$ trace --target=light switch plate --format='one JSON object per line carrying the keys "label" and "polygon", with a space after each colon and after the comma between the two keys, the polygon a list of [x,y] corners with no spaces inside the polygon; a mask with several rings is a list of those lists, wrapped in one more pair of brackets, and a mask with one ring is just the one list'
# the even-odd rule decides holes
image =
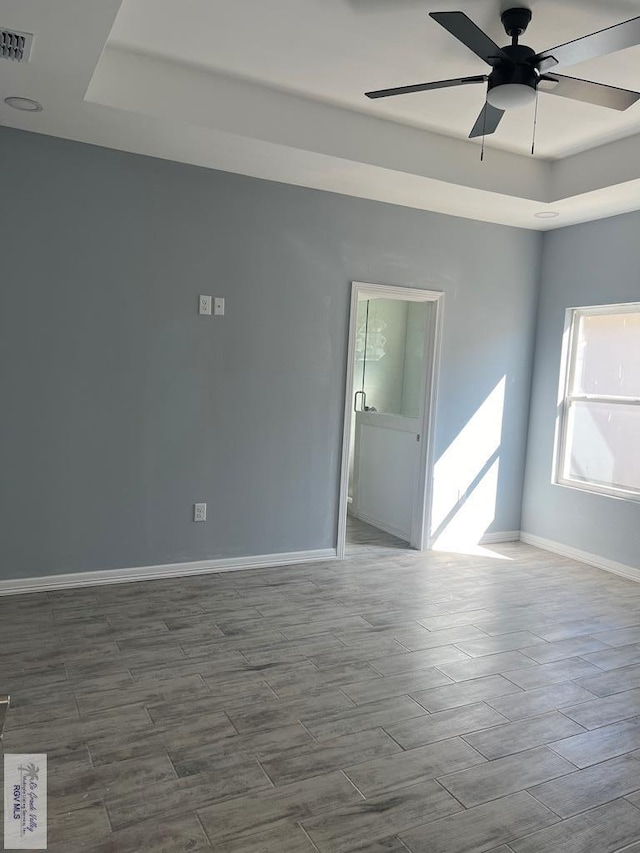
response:
{"label": "light switch plate", "polygon": [[216,297],[214,300],[214,314],[218,316],[225,316],[225,297]]}
{"label": "light switch plate", "polygon": [[212,311],[212,297],[207,295],[199,295],[199,315],[211,315]]}
{"label": "light switch plate", "polygon": [[193,512],[193,518],[194,522],[202,522],[206,521],[207,517],[207,503],[194,503]]}

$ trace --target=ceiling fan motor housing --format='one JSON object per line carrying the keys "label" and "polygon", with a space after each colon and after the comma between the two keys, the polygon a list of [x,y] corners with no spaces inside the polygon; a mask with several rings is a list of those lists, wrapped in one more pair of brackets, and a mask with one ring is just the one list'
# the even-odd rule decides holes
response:
{"label": "ceiling fan motor housing", "polygon": [[[492,91],[507,86],[527,87],[531,92],[531,96],[519,99],[523,104],[534,99],[539,76],[533,60],[535,52],[532,48],[517,44],[503,47],[502,52],[507,55],[509,61],[501,60],[497,62],[488,78],[488,94],[487,99],[497,107],[505,108],[506,104],[500,103],[501,98],[497,91]],[[515,101],[508,106],[518,105]]]}
{"label": "ceiling fan motor housing", "polygon": [[532,48],[522,45],[509,45],[500,49],[507,55],[510,61],[498,60],[494,66],[489,78],[489,88],[510,83],[515,83],[529,86],[535,89],[539,76],[534,62],[535,52]]}

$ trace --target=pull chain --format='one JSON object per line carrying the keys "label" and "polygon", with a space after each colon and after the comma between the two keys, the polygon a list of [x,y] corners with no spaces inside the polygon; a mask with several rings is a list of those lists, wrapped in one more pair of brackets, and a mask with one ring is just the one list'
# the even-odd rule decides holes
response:
{"label": "pull chain", "polygon": [[537,123],[538,111],[538,103],[539,93],[537,87],[536,89],[535,105],[534,116],[533,135],[532,139],[531,154],[533,156],[535,152],[535,144]]}

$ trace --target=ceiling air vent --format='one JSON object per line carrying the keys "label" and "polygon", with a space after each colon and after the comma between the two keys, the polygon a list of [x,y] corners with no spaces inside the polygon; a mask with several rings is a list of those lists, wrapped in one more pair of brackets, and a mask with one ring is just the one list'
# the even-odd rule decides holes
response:
{"label": "ceiling air vent", "polygon": [[0,28],[0,58],[9,59],[18,62],[25,62],[29,60],[33,34]]}

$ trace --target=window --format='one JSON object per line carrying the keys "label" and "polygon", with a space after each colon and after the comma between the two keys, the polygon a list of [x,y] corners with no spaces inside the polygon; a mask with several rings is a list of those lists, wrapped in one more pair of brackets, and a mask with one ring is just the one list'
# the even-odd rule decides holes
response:
{"label": "window", "polygon": [[570,309],[567,316],[564,375],[561,386],[559,436],[555,482],[604,494],[640,501],[640,303]]}

